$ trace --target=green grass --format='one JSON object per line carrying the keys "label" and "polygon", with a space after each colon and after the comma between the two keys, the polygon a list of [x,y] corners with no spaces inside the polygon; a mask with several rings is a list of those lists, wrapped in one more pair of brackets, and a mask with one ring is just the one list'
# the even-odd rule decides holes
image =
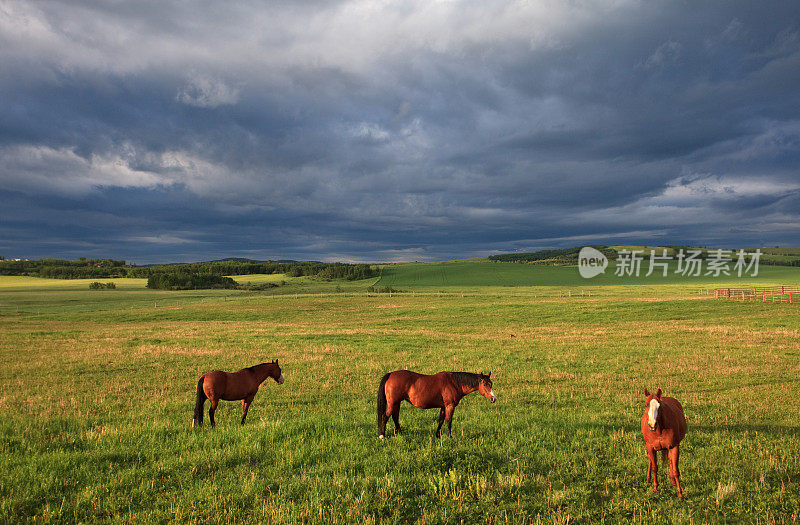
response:
{"label": "green grass", "polygon": [[[682,285],[606,286],[590,297],[532,297],[540,288],[506,287],[481,276],[482,267],[447,288],[455,291],[461,282],[484,278],[492,285],[464,294],[365,295],[366,283],[302,281],[261,292],[225,291],[162,292],[138,288],[91,292],[74,282],[0,281],[0,522],[145,521],[390,522],[547,523],[598,522],[796,522],[800,516],[800,449],[796,402],[800,381],[800,305],[728,302],[681,294]],[[472,393],[456,408],[452,439],[434,439],[436,413],[403,406],[401,420],[407,433],[379,443],[376,436],[375,396],[378,379],[387,371],[403,367],[429,373],[441,370],[491,371],[499,401],[494,405]],[[679,398],[686,410],[690,430],[682,445],[681,468],[686,501],[678,501],[662,466],[660,493],[652,494],[645,480],[647,462],[639,429],[646,385]],[[287,383],[265,383],[250,410],[246,426],[239,427],[240,404],[226,401],[217,413],[218,428],[190,429],[196,378],[211,368],[232,370],[279,357]],[[427,273],[412,283],[439,286]],[[513,271],[538,268],[511,264]]]}
{"label": "green grass", "polygon": [[[554,266],[484,261],[460,261],[437,263],[402,263],[383,266],[377,285],[390,286],[402,289],[412,287],[417,289],[434,288],[473,289],[486,286],[505,287],[545,286],[578,287],[662,285],[683,285],[690,287],[736,286],[757,283],[800,283],[800,268],[794,267],[761,265],[757,277],[732,275],[687,277],[675,273],[676,263],[672,261],[666,278],[657,267],[648,278],[649,260],[644,260],[641,264],[640,276],[617,276],[615,263],[611,261],[605,273],[587,280],[580,276],[577,266]],[[704,263],[703,274],[707,270]]]}

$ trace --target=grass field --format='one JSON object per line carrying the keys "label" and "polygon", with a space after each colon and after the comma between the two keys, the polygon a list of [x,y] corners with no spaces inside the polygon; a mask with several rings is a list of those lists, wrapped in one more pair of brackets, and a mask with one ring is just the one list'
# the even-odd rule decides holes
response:
{"label": "grass field", "polygon": [[503,287],[549,286],[572,287],[600,287],[629,285],[639,287],[643,285],[681,285],[688,287],[738,286],[747,283],[784,283],[800,281],[800,267],[760,265],[757,277],[731,275],[687,277],[675,273],[676,263],[671,262],[667,276],[663,276],[659,269],[647,277],[649,260],[642,261],[640,276],[631,275],[617,276],[615,263],[611,261],[605,272],[591,279],[585,279],[581,277],[576,266],[552,266],[516,263],[494,262],[487,260],[433,263],[402,263],[383,266],[378,285],[403,289],[412,287],[416,289],[481,289],[488,286]]}
{"label": "grass field", "polygon": [[[471,293],[362,294],[375,280],[351,283],[294,281],[266,292],[222,291],[161,292],[143,289],[144,282],[118,282],[118,290],[88,291],[88,283],[0,277],[0,522],[159,521],[373,522],[562,523],[589,522],[731,522],[796,523],[800,518],[800,422],[797,418],[800,365],[800,305],[728,302],[680,293],[680,285],[604,286],[592,297],[535,297],[527,282],[490,281],[487,286],[480,260],[467,276],[445,269],[446,290],[470,289]],[[452,439],[433,437],[437,413],[404,406],[400,415],[406,433],[379,443],[376,436],[375,398],[378,380],[385,372],[401,367],[429,373],[441,370],[491,371],[498,403],[493,405],[474,394],[464,399],[455,414]],[[690,425],[680,456],[685,501],[678,501],[663,466],[659,469],[661,492],[653,495],[645,481],[647,463],[639,427],[645,385],[681,399]],[[215,428],[190,429],[196,379],[211,368],[232,370],[279,357],[287,383],[266,382],[250,410],[246,426],[239,426],[240,404],[222,403]],[[425,292],[442,284],[415,265],[387,265],[380,283]],[[384,282],[405,266],[414,277]],[[798,268],[788,271],[770,276],[780,282],[798,275]]]}

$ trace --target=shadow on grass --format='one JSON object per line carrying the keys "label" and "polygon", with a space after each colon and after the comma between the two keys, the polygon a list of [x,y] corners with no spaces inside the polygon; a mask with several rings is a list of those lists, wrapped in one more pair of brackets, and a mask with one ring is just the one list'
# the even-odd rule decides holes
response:
{"label": "shadow on grass", "polygon": [[800,426],[792,426],[765,424],[737,424],[731,425],[727,424],[721,425],[693,425],[689,423],[687,434],[693,431],[711,433],[725,432],[734,433],[758,433],[796,437],[800,437]]}
{"label": "shadow on grass", "polygon": [[[690,420],[688,424],[687,436],[691,436],[692,432],[714,433],[725,432],[737,434],[748,433],[760,433],[776,435],[800,437],[800,426],[790,426],[759,423],[753,424],[744,423],[711,425],[705,424],[692,424]],[[608,423],[594,422],[565,422],[557,420],[536,420],[537,425],[542,427],[557,428],[564,430],[602,430],[610,433],[622,430],[626,432],[641,432],[638,419],[635,423],[625,422]]]}

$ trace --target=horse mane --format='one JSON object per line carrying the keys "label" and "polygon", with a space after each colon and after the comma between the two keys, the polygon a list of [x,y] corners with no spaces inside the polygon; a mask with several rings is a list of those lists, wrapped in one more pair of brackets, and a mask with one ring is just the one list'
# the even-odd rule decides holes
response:
{"label": "horse mane", "polygon": [[247,370],[251,372],[254,372],[256,368],[266,365],[270,365],[270,364],[274,365],[276,363],[274,362],[265,362],[263,363],[262,363],[245,368]]}
{"label": "horse mane", "polygon": [[467,372],[451,372],[451,375],[455,381],[457,383],[461,385],[466,386],[477,389],[480,381],[480,374],[471,373]]}

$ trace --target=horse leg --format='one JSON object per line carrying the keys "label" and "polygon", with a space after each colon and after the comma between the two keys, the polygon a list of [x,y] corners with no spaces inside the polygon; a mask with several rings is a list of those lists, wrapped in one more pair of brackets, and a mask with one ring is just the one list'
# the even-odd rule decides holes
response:
{"label": "horse leg", "polygon": [[670,472],[671,480],[673,484],[676,488],[678,497],[682,499],[683,495],[682,490],[680,484],[680,473],[678,465],[679,455],[679,445],[677,445],[669,450],[669,456]]}
{"label": "horse leg", "polygon": [[653,449],[648,447],[647,451],[648,453],[649,467],[647,480],[649,483],[651,474],[652,472],[653,488],[653,492],[657,492],[658,485],[657,476],[658,469],[656,451]]}
{"label": "horse leg", "polygon": [[667,449],[661,449],[662,462],[662,466],[669,469],[670,475],[670,481],[674,487],[675,483],[673,476],[672,466],[672,462],[670,456],[671,450]]}
{"label": "horse leg", "polygon": [[216,426],[215,425],[215,422],[214,415],[217,408],[219,399],[217,398],[212,398],[211,400],[210,398],[209,419],[212,427]]}
{"label": "horse leg", "polygon": [[399,434],[401,433],[401,429],[399,421],[399,416],[401,401],[396,401],[392,406],[391,413],[395,426],[396,433]]}
{"label": "horse leg", "polygon": [[380,414],[379,419],[379,438],[382,440],[384,435],[385,437],[386,427],[389,417],[385,412],[384,412]]}
{"label": "horse leg", "polygon": [[445,409],[441,407],[438,421],[438,425],[436,433],[436,437],[439,438],[441,437],[441,428],[445,419]]}
{"label": "horse leg", "polygon": [[247,414],[249,407],[252,402],[254,398],[254,396],[250,396],[242,400],[243,413],[241,421],[241,425],[244,425]]}
{"label": "horse leg", "polygon": [[455,407],[455,405],[449,405],[445,407],[445,417],[447,422],[448,436],[452,437],[451,431],[452,419]]}

